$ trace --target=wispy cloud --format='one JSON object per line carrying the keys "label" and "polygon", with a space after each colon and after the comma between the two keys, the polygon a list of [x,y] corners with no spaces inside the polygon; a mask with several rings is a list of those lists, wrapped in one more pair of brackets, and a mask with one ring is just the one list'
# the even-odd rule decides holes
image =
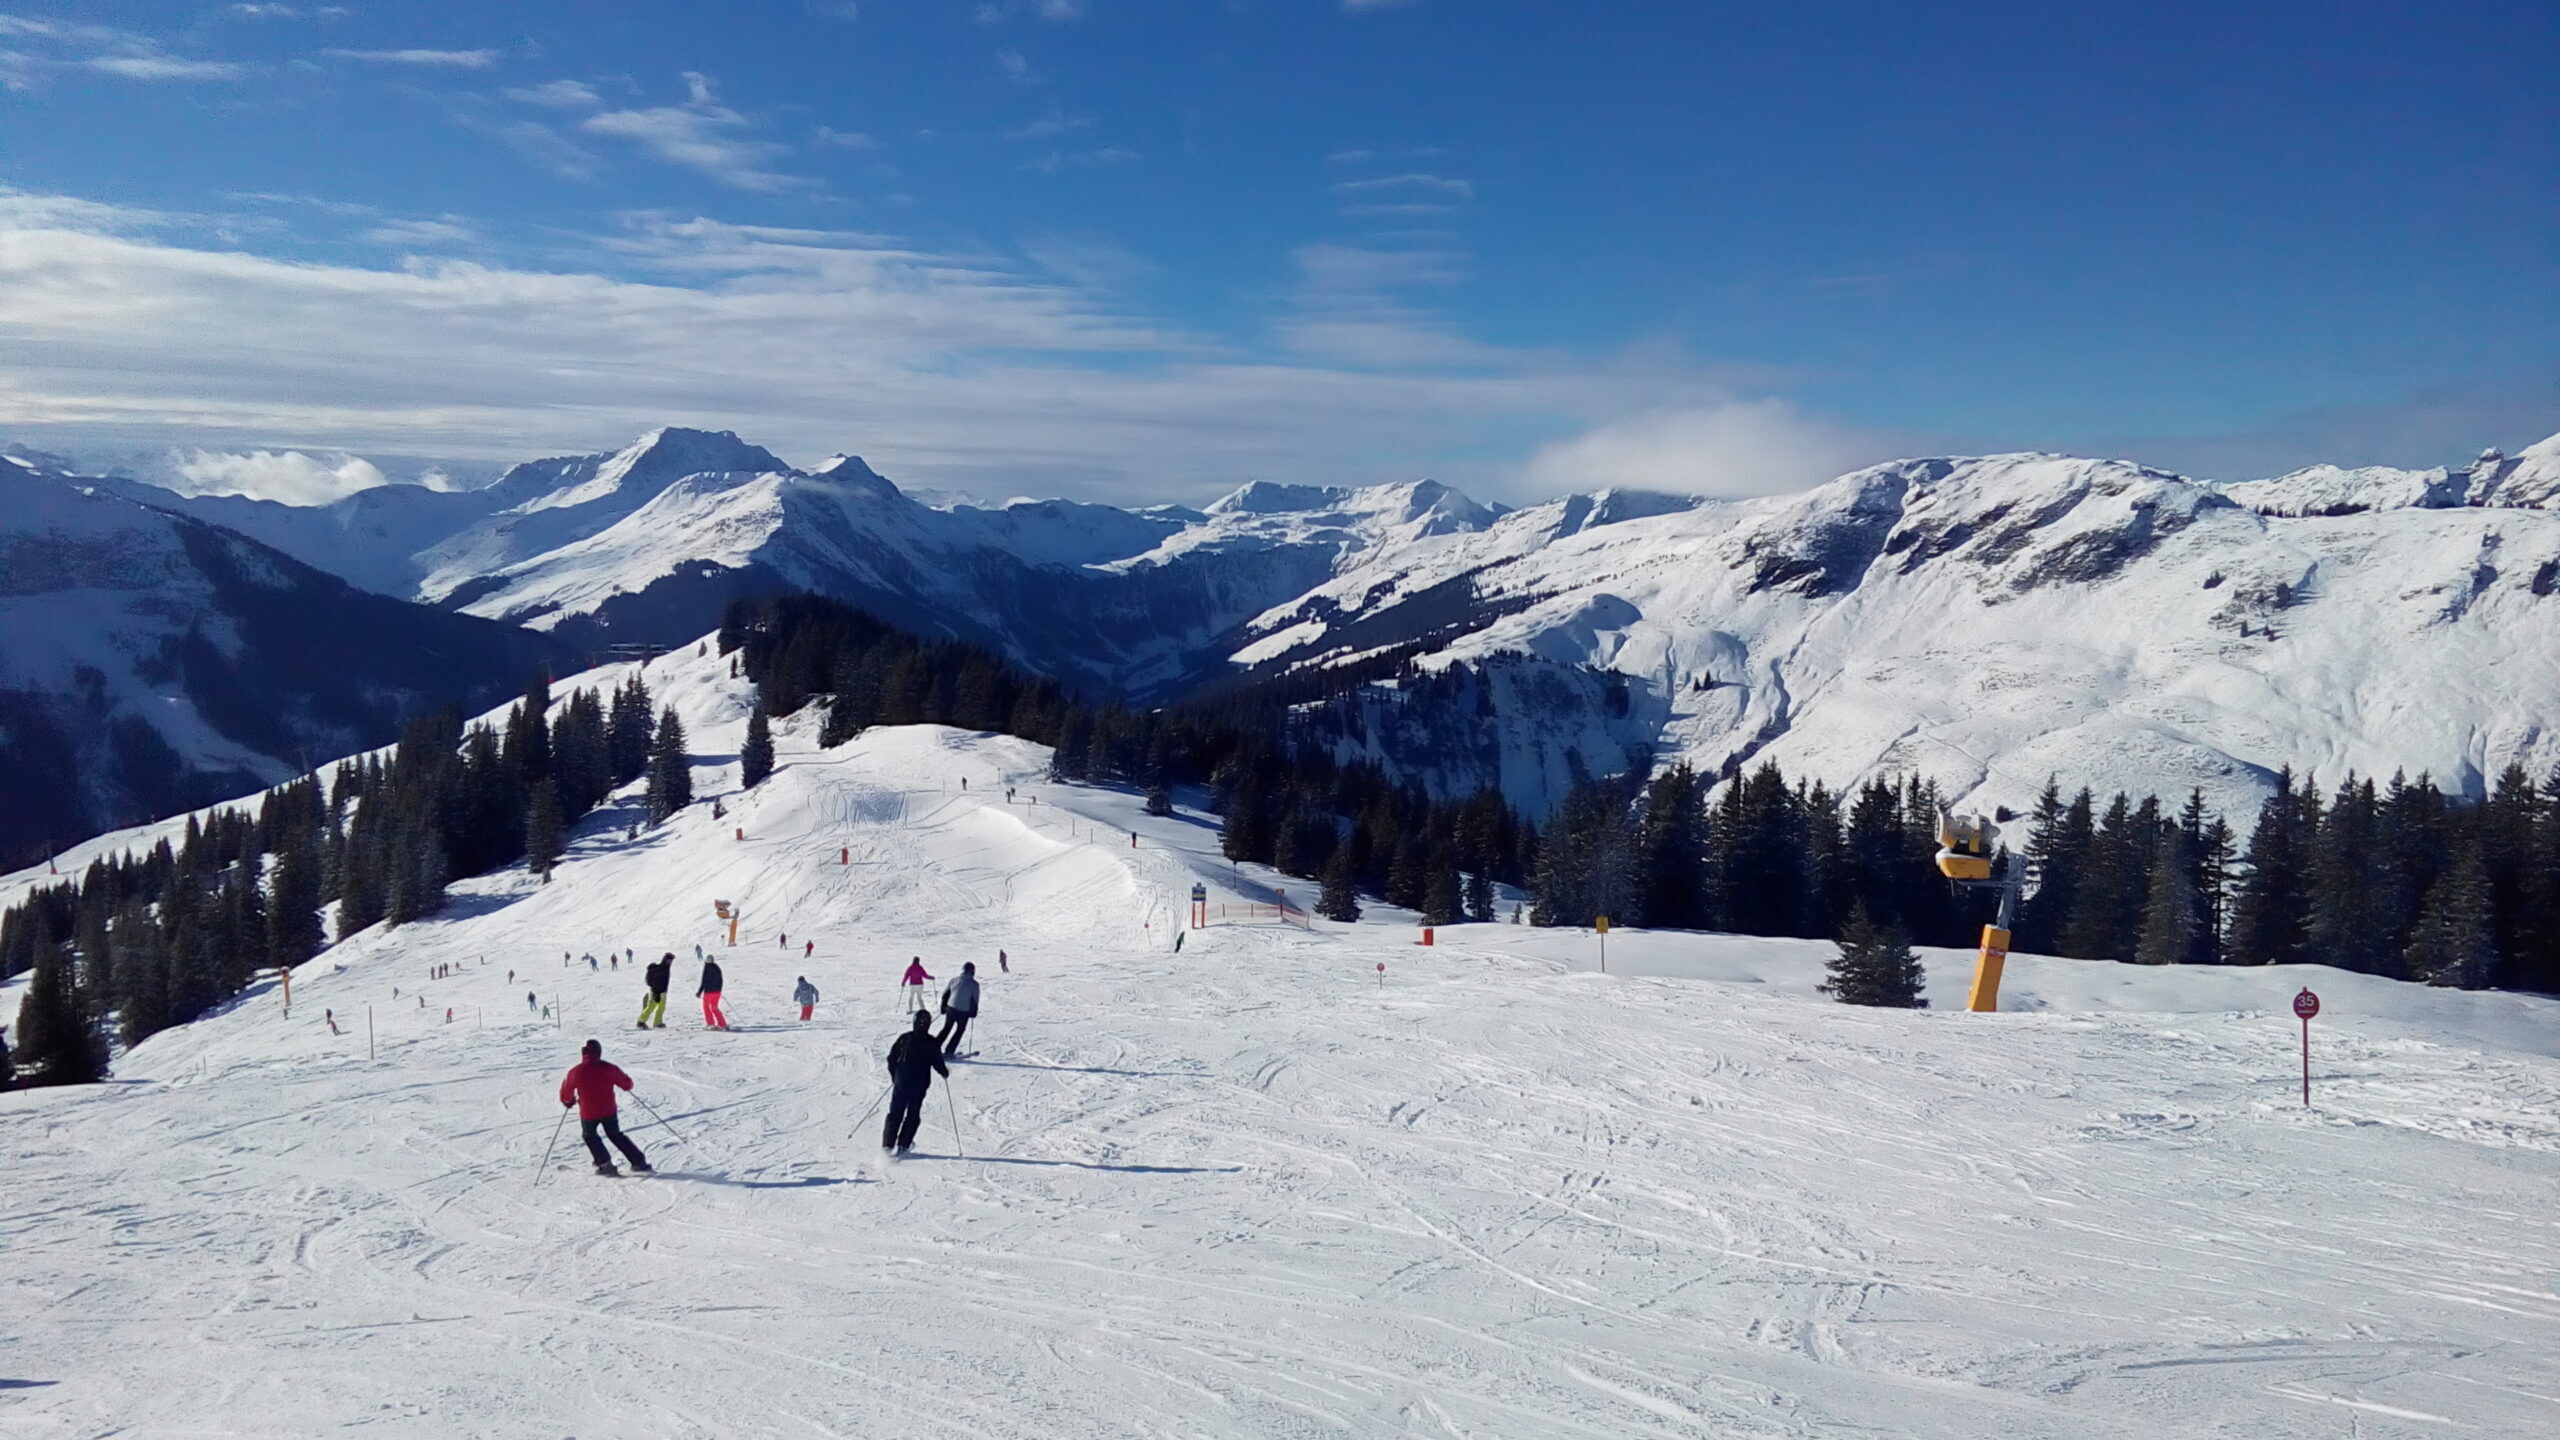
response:
{"label": "wispy cloud", "polygon": [[332,48],[322,52],[326,57],[365,63],[399,65],[430,68],[481,70],[493,67],[502,56],[496,49],[473,49],[465,50],[422,48],[376,50]]}
{"label": "wispy cloud", "polygon": [[972,17],[981,25],[998,25],[1017,15],[1030,15],[1050,23],[1064,23],[1082,18],[1088,11],[1086,0],[982,0],[972,8]]}
{"label": "wispy cloud", "polygon": [[598,179],[605,169],[603,159],[549,126],[536,120],[487,115],[468,108],[456,112],[454,121],[465,129],[499,142],[530,166],[563,179],[586,182]]}
{"label": "wispy cloud", "polygon": [[474,228],[455,217],[436,219],[403,219],[386,221],[363,232],[364,239],[378,243],[399,246],[428,246],[478,241],[480,237]]}
{"label": "wispy cloud", "polygon": [[998,67],[1010,78],[1020,82],[1028,82],[1033,76],[1032,69],[1027,59],[1020,51],[1009,48],[997,50],[995,57]]}
{"label": "wispy cloud", "polygon": [[1424,0],[1340,0],[1340,8],[1347,13],[1368,13],[1407,8],[1421,4]]}
{"label": "wispy cloud", "polygon": [[251,67],[238,63],[192,59],[160,54],[127,54],[94,57],[78,62],[80,68],[135,81],[215,82],[239,79],[251,73]]}
{"label": "wispy cloud", "polygon": [[1066,151],[1054,152],[1023,162],[1023,168],[1054,174],[1064,169],[1101,167],[1129,163],[1141,158],[1138,152],[1130,148],[1113,145],[1082,151]]}
{"label": "wispy cloud", "polygon": [[1823,419],[1785,400],[1706,394],[1679,406],[1644,411],[1539,447],[1521,466],[1520,481],[1532,493],[1557,493],[1615,487],[1734,498],[1792,492],[1897,454],[1898,438]]}
{"label": "wispy cloud", "polygon": [[1095,123],[1091,116],[1052,115],[1004,132],[1005,138],[1020,141],[1056,138],[1069,133],[1089,128]]}
{"label": "wispy cloud", "polygon": [[1574,435],[1694,400],[1714,379],[1704,368],[1668,356],[1598,361],[1468,342],[1415,307],[1395,310],[1398,289],[1436,290],[1465,276],[1454,253],[1315,246],[1297,256],[1300,318],[1334,322],[1336,349],[1246,350],[1135,314],[1108,290],[1132,263],[1103,245],[1043,244],[1027,265],[927,250],[896,237],[643,216],[622,232],[561,241],[540,270],[412,257],[379,266],[318,262],[193,241],[185,218],[0,190],[0,305],[15,342],[0,351],[0,426],[51,449],[200,447],[215,453],[299,451],[334,475],[339,451],[496,460],[610,445],[656,422],[716,423],[801,457],[854,446],[903,482],[1142,499],[1199,496],[1256,474],[1296,473],[1359,481],[1427,473],[1504,490],[1538,439]]}
{"label": "wispy cloud", "polygon": [[1336,182],[1328,188],[1336,196],[1363,200],[1426,201],[1455,204],[1473,201],[1476,192],[1470,181],[1423,173],[1406,173],[1397,175]]}
{"label": "wispy cloud", "polygon": [[218,13],[226,18],[259,21],[277,21],[303,18],[304,12],[293,5],[266,3],[236,3]]}
{"label": "wispy cloud", "polygon": [[584,133],[627,141],[649,157],[693,170],[736,189],[767,193],[813,188],[816,181],[772,169],[771,162],[787,152],[788,147],[759,136],[754,122],[740,112],[716,101],[710,79],[696,71],[684,74],[690,98],[680,105],[600,112],[585,118],[577,127]]}
{"label": "wispy cloud", "polygon": [[584,82],[568,79],[559,79],[532,86],[508,88],[502,92],[506,98],[522,103],[547,108],[568,110],[601,108],[606,102],[594,87]]}

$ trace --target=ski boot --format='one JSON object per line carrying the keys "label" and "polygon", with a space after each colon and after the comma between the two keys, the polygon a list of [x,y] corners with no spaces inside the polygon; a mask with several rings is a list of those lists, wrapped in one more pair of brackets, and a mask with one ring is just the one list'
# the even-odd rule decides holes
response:
{"label": "ski boot", "polygon": [[611,1162],[601,1162],[596,1165],[595,1172],[600,1177],[620,1178],[621,1173]]}

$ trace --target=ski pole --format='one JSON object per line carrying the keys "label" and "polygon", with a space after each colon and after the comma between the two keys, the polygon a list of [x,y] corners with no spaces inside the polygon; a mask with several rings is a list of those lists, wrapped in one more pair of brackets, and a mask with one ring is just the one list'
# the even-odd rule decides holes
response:
{"label": "ski pole", "polygon": [[966,1158],[960,1135],[960,1127],[956,1113],[956,1102],[953,1097],[953,1090],[946,1075],[945,1080],[946,1102],[950,1109],[950,1113],[955,1133],[955,1155],[962,1160]]}
{"label": "ski pole", "polygon": [[890,1092],[890,1087],[884,1087],[857,1120],[852,1133],[858,1136],[871,1115],[877,1111]]}
{"label": "ski pole", "polygon": [[641,1105],[662,1128],[666,1128],[680,1142],[689,1143],[689,1138],[676,1130],[645,1098],[638,1095],[635,1090],[633,1094],[634,1100]]}
{"label": "ski pole", "polygon": [[548,1163],[570,1112],[570,1107],[563,1105],[560,1120],[555,1126],[555,1130],[536,1175],[533,1179],[533,1184],[537,1187],[548,1169]]}

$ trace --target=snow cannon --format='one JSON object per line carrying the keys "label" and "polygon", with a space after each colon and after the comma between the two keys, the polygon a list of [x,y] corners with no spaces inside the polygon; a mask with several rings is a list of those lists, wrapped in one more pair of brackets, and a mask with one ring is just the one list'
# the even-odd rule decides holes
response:
{"label": "snow cannon", "polygon": [[1951,816],[1941,809],[1938,830],[1940,847],[1934,857],[1937,869],[1947,878],[1961,882],[1984,882],[1993,878],[1999,827],[1991,821],[1971,816]]}

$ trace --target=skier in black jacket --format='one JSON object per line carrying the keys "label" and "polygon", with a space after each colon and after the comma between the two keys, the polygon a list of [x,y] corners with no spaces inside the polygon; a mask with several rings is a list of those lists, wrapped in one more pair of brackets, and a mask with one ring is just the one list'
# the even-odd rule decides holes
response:
{"label": "skier in black jacket", "polygon": [[706,1027],[727,1030],[730,1026],[722,1010],[723,975],[716,958],[705,958],[697,993],[701,1000]]}
{"label": "skier in black jacket", "polygon": [[904,1154],[910,1150],[920,1123],[921,1109],[935,1073],[948,1077],[940,1047],[931,1032],[933,1016],[920,1008],[915,1014],[912,1030],[894,1041],[887,1060],[893,1086],[883,1133],[883,1147]]}
{"label": "skier in black jacket", "polygon": [[637,1028],[665,1028],[664,1014],[674,955],[670,951],[644,968],[644,1002]]}

